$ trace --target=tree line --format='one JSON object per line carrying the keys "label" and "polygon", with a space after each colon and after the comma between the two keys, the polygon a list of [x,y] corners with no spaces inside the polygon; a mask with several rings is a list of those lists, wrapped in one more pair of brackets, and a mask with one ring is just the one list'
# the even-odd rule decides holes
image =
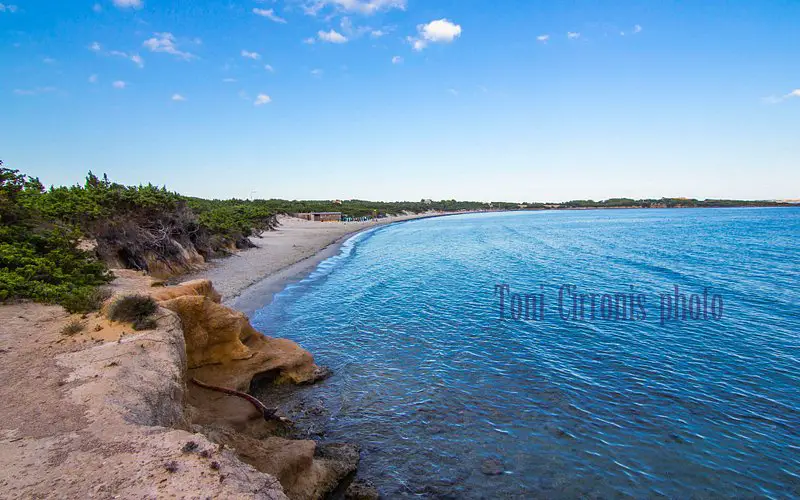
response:
{"label": "tree line", "polygon": [[168,269],[186,269],[195,254],[207,259],[228,254],[233,250],[252,246],[251,238],[278,227],[277,215],[310,212],[340,212],[346,217],[372,217],[408,213],[494,210],[545,209],[777,206],[778,202],[671,198],[636,200],[621,197],[602,201],[578,200],[561,203],[525,203],[434,200],[379,202],[363,200],[244,200],[238,199],[212,200],[183,196],[166,188],[152,185],[126,186],[89,172],[81,185],[45,187],[38,178],[4,167],[0,160],[0,301],[27,299],[64,305],[70,311],[90,310],[102,300],[101,287],[113,278],[106,265],[120,266],[148,271],[155,266]]}

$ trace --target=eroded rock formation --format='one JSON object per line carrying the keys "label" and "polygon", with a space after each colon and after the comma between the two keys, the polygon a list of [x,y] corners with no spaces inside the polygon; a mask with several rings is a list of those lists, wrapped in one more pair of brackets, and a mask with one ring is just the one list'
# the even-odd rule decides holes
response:
{"label": "eroded rock formation", "polygon": [[184,406],[186,369],[184,340],[179,320],[173,313],[159,319],[157,329],[137,334],[127,334],[112,341],[98,341],[90,330],[66,339],[59,331],[71,318],[59,307],[30,304],[0,306],[0,380],[0,400],[0,498],[225,498],[288,499],[278,479],[240,460],[233,450],[223,448],[203,435],[192,431]]}
{"label": "eroded rock formation", "polygon": [[[270,383],[308,383],[322,375],[310,354],[289,340],[267,338],[254,330],[245,316],[222,305],[209,281],[197,281],[170,288],[152,288],[149,277],[122,271],[113,287],[117,294],[151,293],[160,303],[156,329],[140,332],[94,317],[84,319],[92,328],[67,339],[59,331],[71,318],[58,307],[27,304],[0,307],[0,375],[7,383],[0,385],[0,489],[11,497],[233,498],[282,499],[319,499],[343,488],[356,469],[359,453],[350,445],[319,446],[313,441],[284,439],[286,423],[268,421],[244,400],[188,384],[192,376],[215,385],[247,390],[255,377]],[[103,335],[110,331],[119,332],[114,339]]]}
{"label": "eroded rock formation", "polygon": [[[245,315],[219,303],[219,295],[208,280],[198,280],[171,287],[150,292],[162,307],[175,313],[181,322],[184,335],[189,377],[214,385],[248,392],[254,377],[265,383],[310,383],[325,376],[326,372],[315,365],[312,355],[290,340],[266,337],[254,329]],[[354,473],[358,462],[358,451],[350,445],[340,445],[319,449],[314,441],[286,439],[275,435],[282,433],[281,423],[267,420],[245,401],[189,384],[187,400],[188,414],[193,429],[234,450],[243,461],[277,478],[290,498],[303,499],[323,498]]]}

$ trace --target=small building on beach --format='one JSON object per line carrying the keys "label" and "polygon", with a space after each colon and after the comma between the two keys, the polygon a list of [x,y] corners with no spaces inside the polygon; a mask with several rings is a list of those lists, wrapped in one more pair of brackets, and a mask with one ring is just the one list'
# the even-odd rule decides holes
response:
{"label": "small building on beach", "polygon": [[310,213],[297,213],[292,215],[295,217],[311,221],[328,222],[341,222],[342,218],[342,212],[312,212]]}

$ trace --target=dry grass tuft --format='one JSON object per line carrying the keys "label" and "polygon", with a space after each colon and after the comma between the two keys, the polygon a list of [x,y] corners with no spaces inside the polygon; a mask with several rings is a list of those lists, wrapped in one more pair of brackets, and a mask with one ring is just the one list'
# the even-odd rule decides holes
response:
{"label": "dry grass tuft", "polygon": [[61,332],[63,335],[72,336],[77,334],[81,332],[85,329],[85,325],[78,319],[73,318],[62,328]]}

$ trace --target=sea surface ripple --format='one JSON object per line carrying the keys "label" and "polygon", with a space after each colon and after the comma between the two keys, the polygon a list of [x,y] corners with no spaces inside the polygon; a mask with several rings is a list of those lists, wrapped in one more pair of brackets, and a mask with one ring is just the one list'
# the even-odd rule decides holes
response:
{"label": "sea surface ripple", "polygon": [[[386,226],[355,236],[308,278],[287,288],[254,316],[254,325],[267,335],[292,339],[313,353],[318,363],[333,368],[334,376],[323,383],[282,395],[264,391],[317,440],[358,442],[362,447],[360,474],[372,480],[387,498],[534,498],[749,497],[788,498],[800,496],[800,209],[745,209],[603,210],[499,213],[452,216]],[[558,306],[559,289],[564,284],[576,285],[578,293],[643,293],[646,297],[646,320],[562,320]],[[675,284],[685,294],[718,294],[724,302],[722,318],[660,322],[660,294],[673,292]],[[540,320],[501,319],[496,284],[508,284],[512,292],[544,295],[545,317]]]}

